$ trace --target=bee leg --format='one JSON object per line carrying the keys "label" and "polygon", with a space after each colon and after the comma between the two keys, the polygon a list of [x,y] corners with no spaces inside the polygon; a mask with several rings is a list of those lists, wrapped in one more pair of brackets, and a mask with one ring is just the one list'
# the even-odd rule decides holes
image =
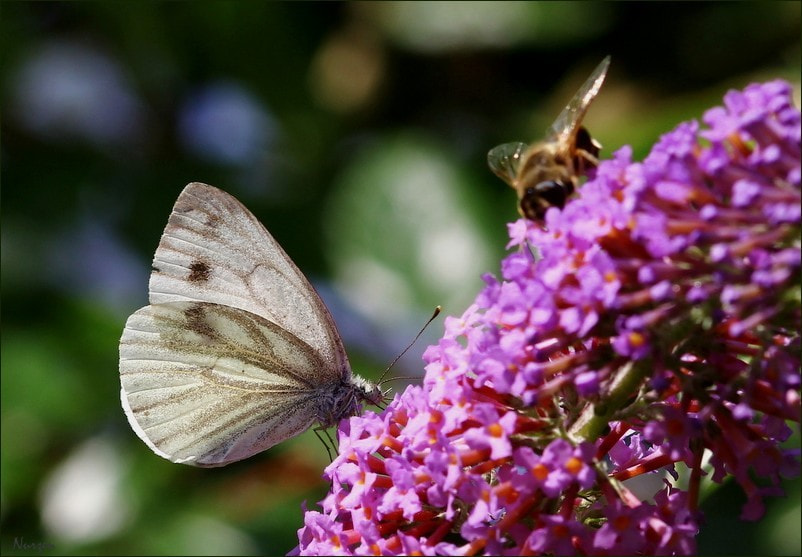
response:
{"label": "bee leg", "polygon": [[575,167],[578,175],[584,175],[587,171],[595,168],[598,164],[598,156],[602,147],[600,143],[594,139],[584,127],[580,127],[577,131],[575,142],[574,157]]}

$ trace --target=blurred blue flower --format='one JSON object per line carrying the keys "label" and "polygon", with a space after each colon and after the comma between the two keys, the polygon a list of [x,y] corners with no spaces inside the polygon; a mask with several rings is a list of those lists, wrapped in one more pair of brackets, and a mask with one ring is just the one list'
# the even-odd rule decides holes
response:
{"label": "blurred blue flower", "polygon": [[241,86],[231,82],[219,82],[208,85],[191,95],[186,101],[180,112],[178,133],[180,141],[187,151],[216,163],[243,166],[251,164],[262,158],[276,137],[278,128],[271,114],[255,97]]}

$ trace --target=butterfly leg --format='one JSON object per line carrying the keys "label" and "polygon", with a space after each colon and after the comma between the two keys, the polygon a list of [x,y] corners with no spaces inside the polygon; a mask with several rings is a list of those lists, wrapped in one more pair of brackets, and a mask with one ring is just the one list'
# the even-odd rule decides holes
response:
{"label": "butterfly leg", "polygon": [[337,451],[335,442],[329,434],[328,429],[321,427],[315,427],[313,430],[316,435],[326,449],[330,462],[333,462],[333,457],[332,448],[335,455]]}

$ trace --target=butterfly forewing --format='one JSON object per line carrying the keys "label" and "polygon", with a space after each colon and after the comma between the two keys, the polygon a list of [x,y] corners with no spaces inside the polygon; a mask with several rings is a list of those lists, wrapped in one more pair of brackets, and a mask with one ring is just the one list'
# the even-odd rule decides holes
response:
{"label": "butterfly forewing", "polygon": [[323,381],[333,374],[346,377],[350,374],[347,358],[334,322],[322,301],[304,276],[253,214],[232,196],[214,187],[199,183],[189,183],[182,192],[176,202],[155,255],[149,289],[151,304],[176,301],[204,301],[242,309],[258,315],[289,331],[310,346],[314,346],[326,364],[318,373]]}
{"label": "butterfly forewing", "polygon": [[235,308],[202,302],[172,302],[143,307],[129,318],[120,342],[120,370],[123,406],[127,408],[130,422],[137,434],[158,454],[173,461],[204,466],[219,466],[250,456],[305,430],[317,419],[317,409],[331,385],[311,383],[324,364],[310,347],[285,330],[257,315]]}

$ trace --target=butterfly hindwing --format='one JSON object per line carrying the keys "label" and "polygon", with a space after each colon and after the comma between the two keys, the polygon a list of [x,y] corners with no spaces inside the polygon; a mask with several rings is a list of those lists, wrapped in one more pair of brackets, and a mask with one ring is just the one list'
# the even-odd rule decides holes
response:
{"label": "butterfly hindwing", "polygon": [[135,431],[153,450],[172,461],[205,466],[218,466],[252,455],[305,430],[315,421],[321,397],[331,386],[311,381],[323,364],[314,351],[290,333],[257,315],[235,308],[202,302],[172,302],[147,306],[137,311],[128,319],[120,342],[120,370],[123,402]]}

